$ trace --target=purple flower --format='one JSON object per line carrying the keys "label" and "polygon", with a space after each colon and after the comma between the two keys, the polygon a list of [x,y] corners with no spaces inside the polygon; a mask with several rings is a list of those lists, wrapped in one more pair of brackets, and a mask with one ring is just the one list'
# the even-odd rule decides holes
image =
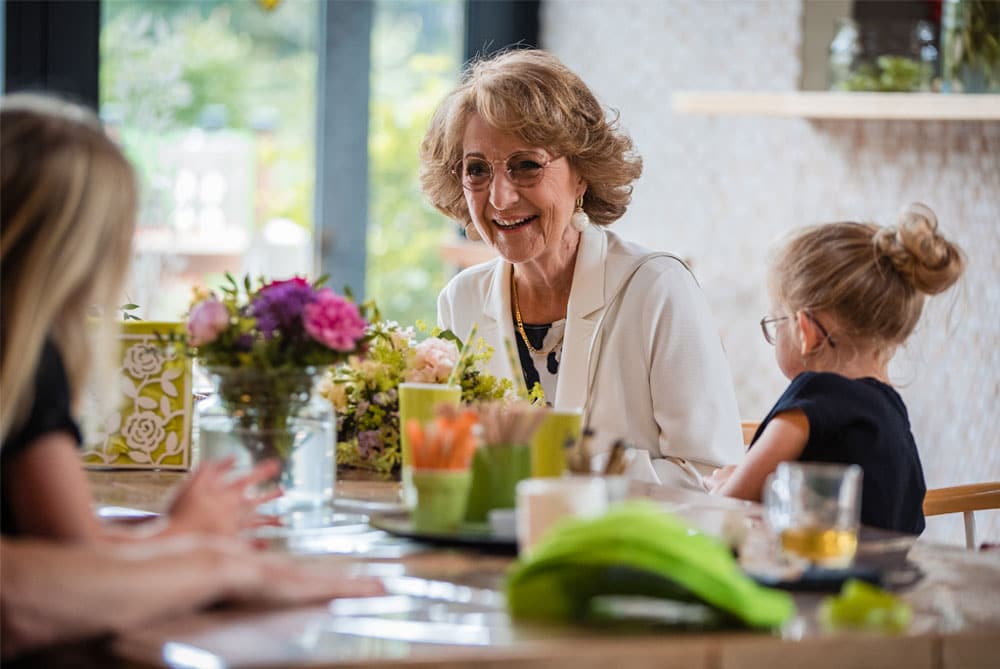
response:
{"label": "purple flower", "polygon": [[315,340],[333,350],[344,352],[354,351],[357,347],[357,342],[363,337],[367,323],[361,315],[357,305],[338,295],[328,288],[324,288],[317,293],[315,300],[304,307],[303,320],[306,332]]}
{"label": "purple flower", "polygon": [[269,339],[279,333],[286,337],[301,331],[301,321],[304,308],[318,298],[316,290],[303,278],[296,277],[289,280],[273,282],[259,290],[251,305],[251,313],[256,319],[258,327],[265,339]]}
{"label": "purple flower", "polygon": [[195,346],[201,346],[215,341],[221,333],[229,327],[230,321],[230,314],[225,305],[216,299],[210,298],[197,304],[191,311],[187,325],[187,329],[189,336],[189,343]]}
{"label": "purple flower", "polygon": [[380,450],[382,442],[379,430],[369,430],[367,431],[362,431],[358,433],[358,449],[359,455],[363,458],[369,458]]}
{"label": "purple flower", "polygon": [[245,333],[239,336],[234,343],[235,350],[243,352],[249,352],[253,347],[253,335]]}

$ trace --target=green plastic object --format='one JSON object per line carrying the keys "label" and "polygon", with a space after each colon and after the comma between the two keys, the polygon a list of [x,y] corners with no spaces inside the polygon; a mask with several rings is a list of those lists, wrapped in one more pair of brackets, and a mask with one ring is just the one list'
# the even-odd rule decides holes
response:
{"label": "green plastic object", "polygon": [[647,502],[627,502],[614,507],[603,517],[586,520],[569,520],[553,528],[532,550],[528,557],[515,563],[507,577],[506,588],[509,611],[513,618],[555,621],[590,622],[601,619],[593,603],[609,595],[659,598],[683,602],[703,602],[721,613],[726,626],[745,626],[767,628],[778,627],[795,613],[794,602],[787,593],[757,585],[741,571],[727,546],[719,541],[690,529],[684,523]]}
{"label": "green plastic object", "polygon": [[821,603],[819,611],[819,618],[823,625],[830,629],[840,629],[847,628],[878,632],[898,633],[904,631],[909,625],[912,618],[912,609],[907,603],[898,597],[878,587],[863,581],[852,579],[845,582],[839,595],[826,597]]}
{"label": "green plastic object", "polygon": [[411,474],[416,493],[416,504],[412,513],[413,528],[419,532],[452,532],[457,530],[465,513],[465,509],[471,477],[469,470],[423,470],[415,469]]}
{"label": "green plastic object", "polygon": [[515,498],[516,486],[518,482],[531,476],[531,449],[529,444],[499,444],[478,447],[471,463],[472,479],[466,510],[466,520],[470,522],[486,522],[489,511],[496,509],[515,509]]}

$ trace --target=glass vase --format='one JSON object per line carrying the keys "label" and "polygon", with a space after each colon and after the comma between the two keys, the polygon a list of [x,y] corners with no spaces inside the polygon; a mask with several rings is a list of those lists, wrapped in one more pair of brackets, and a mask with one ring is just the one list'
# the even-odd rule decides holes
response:
{"label": "glass vase", "polygon": [[207,461],[234,456],[237,471],[245,473],[258,463],[273,458],[281,463],[280,473],[262,486],[279,485],[285,494],[261,507],[263,513],[281,514],[332,506],[336,474],[334,452],[336,440],[335,421],[331,405],[316,392],[316,385],[321,376],[317,368],[307,367],[276,370],[270,369],[209,367],[208,371],[213,381],[214,393],[197,405],[195,425],[200,459]]}

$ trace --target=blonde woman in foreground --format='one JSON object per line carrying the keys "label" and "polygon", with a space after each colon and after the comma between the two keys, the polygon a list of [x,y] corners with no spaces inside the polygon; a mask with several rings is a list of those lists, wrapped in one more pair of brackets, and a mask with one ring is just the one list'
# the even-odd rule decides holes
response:
{"label": "blonde woman in foreground", "polygon": [[2,508],[0,634],[4,660],[40,646],[120,631],[222,600],[248,600],[279,603],[379,594],[382,586],[373,579],[348,579],[336,573],[314,573],[284,556],[261,554],[234,536],[257,521],[253,511],[262,498],[246,494],[255,481],[271,476],[275,463],[265,464],[239,480],[227,479],[229,464],[210,464],[196,471],[173,502],[167,519],[137,536],[145,541],[114,546],[97,540],[130,535],[103,527],[92,512],[90,491],[76,451],[81,437],[73,413],[91,367],[114,341],[106,321],[102,332],[86,322],[93,304],[112,314],[129,264],[137,196],[133,170],[88,110],[46,96],[16,95],[0,100],[0,142],[2,282],[0,325],[0,504]]}
{"label": "blonde woman in foreground", "polygon": [[[144,527],[142,532],[108,531],[91,511],[91,495],[77,452],[82,439],[74,415],[91,369],[102,372],[110,370],[108,350],[115,340],[110,315],[115,313],[129,265],[137,204],[137,182],[128,161],[104,133],[96,117],[82,107],[39,95],[15,95],[4,98],[0,107],[2,259],[0,333],[2,356],[0,422],[0,463],[2,514],[0,525],[3,535],[26,535],[76,541],[182,532],[233,534],[258,522],[253,510],[264,498],[248,498],[246,492],[254,483],[272,474],[277,463],[267,463],[240,480],[227,480],[230,463],[210,463],[196,471],[171,506],[167,522]],[[95,305],[106,316],[95,325],[88,317]]]}
{"label": "blonde woman in foreground", "polygon": [[924,530],[922,503],[926,489],[921,465],[905,405],[887,377],[889,360],[915,329],[926,296],[941,293],[955,283],[965,269],[962,250],[939,234],[935,213],[923,204],[910,204],[894,227],[846,222],[816,226],[799,231],[781,249],[772,263],[769,278],[770,314],[760,321],[765,339],[776,347],[777,364],[791,382],[760,426],[741,465],[721,468],[707,480],[714,493],[760,501],[764,480],[783,461],[793,460],[861,465],[863,474],[861,522],[866,525],[916,534]]}

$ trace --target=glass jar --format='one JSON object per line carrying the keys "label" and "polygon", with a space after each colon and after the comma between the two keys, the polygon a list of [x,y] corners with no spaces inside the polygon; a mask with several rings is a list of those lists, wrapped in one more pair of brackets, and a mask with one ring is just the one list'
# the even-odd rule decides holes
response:
{"label": "glass jar", "polygon": [[941,49],[942,59],[942,91],[960,93],[1000,93],[1000,2],[985,0],[946,0],[942,12]]}
{"label": "glass jar", "polygon": [[314,388],[321,377],[316,368],[310,367],[276,370],[213,367],[207,370],[213,381],[214,394],[199,402],[195,414],[195,428],[201,460],[208,461],[234,456],[238,471],[245,472],[258,463],[275,457],[282,465],[279,474],[266,485],[280,485],[284,495],[260,508],[262,512],[277,514],[332,506],[336,474],[335,451],[336,425],[332,407]]}
{"label": "glass jar", "polygon": [[920,20],[915,22],[911,34],[910,51],[920,64],[919,87],[914,89],[923,92],[932,91],[934,79],[938,69],[939,52],[935,42],[935,27],[930,21]]}
{"label": "glass jar", "polygon": [[859,29],[856,21],[851,18],[846,17],[838,19],[835,34],[830,46],[829,66],[830,84],[830,90],[845,90],[857,64],[862,51]]}

